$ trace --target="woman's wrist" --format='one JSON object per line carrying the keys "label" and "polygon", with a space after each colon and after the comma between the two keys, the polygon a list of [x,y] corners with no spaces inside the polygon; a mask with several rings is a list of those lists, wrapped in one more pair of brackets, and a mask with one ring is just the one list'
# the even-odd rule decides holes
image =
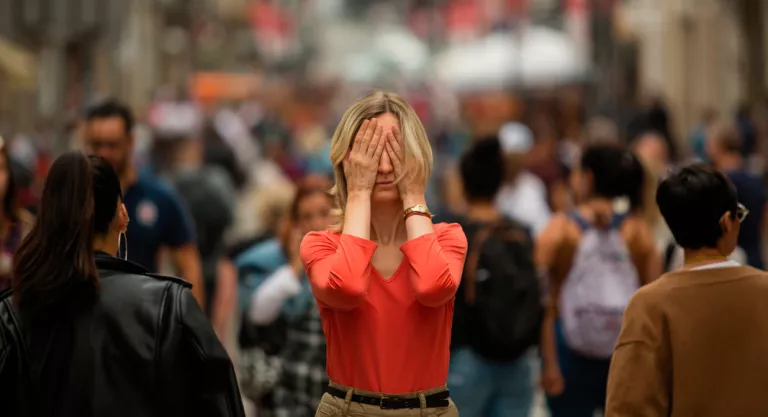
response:
{"label": "woman's wrist", "polygon": [[402,200],[403,202],[403,210],[407,210],[409,208],[419,205],[426,205],[426,201],[425,197],[422,193],[421,195],[410,195],[404,196]]}
{"label": "woman's wrist", "polygon": [[357,190],[348,193],[347,198],[347,203],[358,201],[370,201],[372,191],[368,190]]}

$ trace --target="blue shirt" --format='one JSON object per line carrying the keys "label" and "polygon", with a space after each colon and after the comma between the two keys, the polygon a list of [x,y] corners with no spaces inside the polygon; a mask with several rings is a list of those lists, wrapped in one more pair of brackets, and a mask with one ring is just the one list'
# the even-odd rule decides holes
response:
{"label": "blue shirt", "polygon": [[158,272],[158,255],[161,247],[177,248],[195,242],[194,226],[188,209],[172,189],[155,179],[143,175],[139,180],[125,191],[123,201],[126,207],[130,220],[126,235],[129,260],[134,262],[153,272]]}
{"label": "blue shirt", "polygon": [[763,214],[767,199],[763,181],[758,177],[742,170],[737,171],[731,171],[726,173],[733,183],[737,191],[737,195],[738,199],[750,212],[741,226],[738,240],[738,244],[746,253],[749,265],[755,268],[763,269],[762,253],[762,246]]}

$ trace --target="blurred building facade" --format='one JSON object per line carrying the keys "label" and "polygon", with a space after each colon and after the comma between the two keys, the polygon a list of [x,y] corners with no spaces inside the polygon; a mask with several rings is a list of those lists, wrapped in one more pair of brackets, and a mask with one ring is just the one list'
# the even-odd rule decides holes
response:
{"label": "blurred building facade", "polygon": [[[20,128],[27,128],[39,118],[47,119],[58,117],[64,112],[87,100],[91,91],[106,88],[114,83],[107,77],[113,73],[110,61],[98,58],[114,48],[119,41],[121,24],[125,3],[120,1],[86,0],[0,0],[0,39],[16,50],[17,54],[0,54],[3,71],[0,89],[0,101],[3,120],[21,124]],[[35,79],[32,84],[27,79]]]}
{"label": "blurred building facade", "polygon": [[639,52],[638,79],[642,96],[662,96],[674,114],[677,137],[682,138],[690,127],[698,121],[703,111],[713,109],[723,114],[734,110],[745,102],[755,104],[764,99],[768,77],[765,70],[766,38],[765,23],[768,19],[768,8],[765,0],[626,0],[619,9],[622,35],[637,43]]}
{"label": "blurred building facade", "polygon": [[183,85],[195,66],[195,49],[198,34],[205,33],[209,21],[228,22],[235,16],[245,16],[249,0],[0,0],[0,121],[4,122],[0,129],[10,130],[27,129],[42,120],[61,126],[69,120],[86,104],[101,97],[115,95],[131,103],[140,113],[148,107],[159,85]]}

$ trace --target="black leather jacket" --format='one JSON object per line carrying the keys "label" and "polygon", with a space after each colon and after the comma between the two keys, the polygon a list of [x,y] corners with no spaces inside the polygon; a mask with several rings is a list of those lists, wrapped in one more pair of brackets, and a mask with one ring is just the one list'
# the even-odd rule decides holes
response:
{"label": "black leather jacket", "polygon": [[25,327],[20,313],[14,308],[9,291],[0,296],[0,417],[136,417],[245,416],[232,363],[190,291],[191,285],[180,279],[150,274],[140,266],[99,252],[96,257],[101,279],[101,287],[95,304],[76,314],[56,314],[43,324]]}

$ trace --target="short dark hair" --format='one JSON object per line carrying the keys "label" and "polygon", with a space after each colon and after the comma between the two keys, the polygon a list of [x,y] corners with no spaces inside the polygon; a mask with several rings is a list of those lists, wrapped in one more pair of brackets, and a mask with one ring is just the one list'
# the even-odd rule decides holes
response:
{"label": "short dark hair", "polygon": [[492,201],[498,193],[503,183],[505,175],[505,164],[499,141],[497,137],[477,139],[461,158],[460,169],[465,197],[470,201]]}
{"label": "short dark hair", "polygon": [[126,134],[130,134],[133,130],[135,119],[129,107],[116,100],[111,100],[111,99],[99,103],[89,108],[86,113],[86,120],[90,122],[96,119],[101,119],[114,117],[118,117],[123,120]]}
{"label": "short dark hair", "polygon": [[704,164],[695,164],[683,168],[662,181],[657,190],[656,199],[660,211],[676,241],[682,247],[688,249],[698,249],[717,246],[717,241],[722,237],[723,232],[720,221],[725,212],[736,213],[738,204],[736,189],[729,179],[722,173]]}
{"label": "short dark hair", "polygon": [[625,197],[629,198],[633,209],[642,206],[642,192],[646,180],[644,168],[639,160],[633,152],[615,144],[601,143],[588,146],[582,154],[580,164],[583,171],[592,172],[593,182],[592,193],[597,196],[608,198]]}

